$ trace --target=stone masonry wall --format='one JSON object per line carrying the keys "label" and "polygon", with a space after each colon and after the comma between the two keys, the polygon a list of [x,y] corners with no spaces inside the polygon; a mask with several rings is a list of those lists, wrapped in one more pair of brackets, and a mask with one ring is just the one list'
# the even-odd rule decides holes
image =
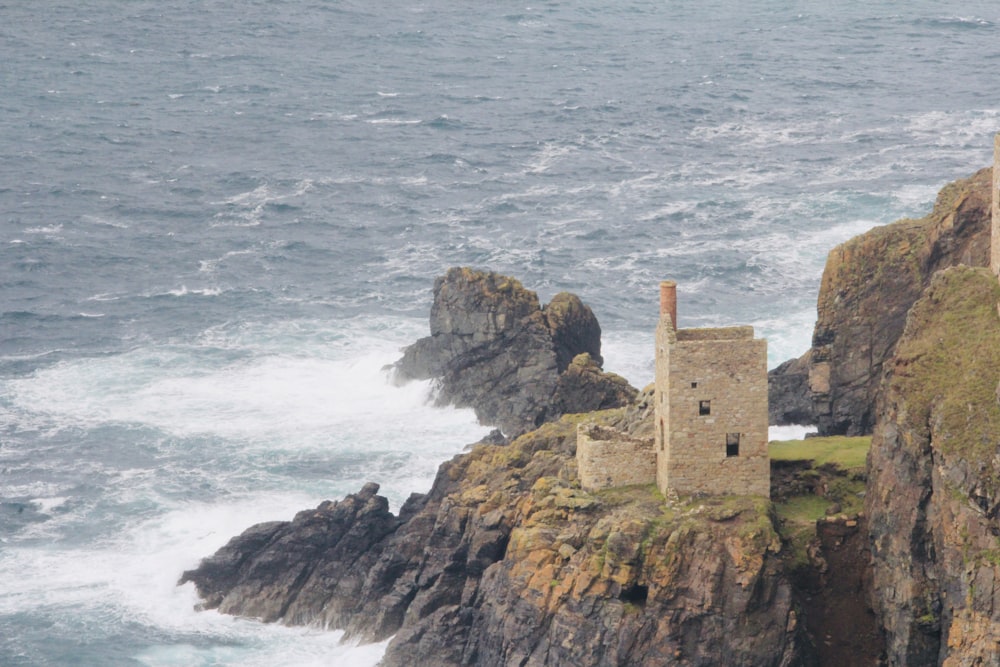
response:
{"label": "stone masonry wall", "polygon": [[[667,353],[659,366],[667,366],[657,377],[658,399],[666,437],[663,449],[657,444],[658,464],[657,478],[663,492],[674,491],[681,494],[698,494],[769,495],[770,477],[767,443],[767,395],[766,340],[753,339],[753,330],[749,326],[717,330],[708,329],[679,331],[665,345]],[[727,436],[739,437],[737,455],[727,456]]]}
{"label": "stone masonry wall", "polygon": [[582,487],[590,491],[620,486],[655,483],[656,457],[652,440],[632,438],[620,432],[585,423],[577,427],[577,454],[578,474]]}

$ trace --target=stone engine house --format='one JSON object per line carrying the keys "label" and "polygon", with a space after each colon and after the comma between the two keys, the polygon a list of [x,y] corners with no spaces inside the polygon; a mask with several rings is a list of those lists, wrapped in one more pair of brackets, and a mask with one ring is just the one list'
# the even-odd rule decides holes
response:
{"label": "stone engine house", "polygon": [[624,485],[656,483],[662,493],[686,495],[770,495],[766,340],[755,338],[752,326],[719,328],[677,329],[676,282],[664,281],[660,286],[660,318],[656,333],[654,412],[656,424],[654,441],[634,439],[591,424],[580,424],[577,436],[577,463],[582,486],[592,490]]}
{"label": "stone engine house", "polygon": [[661,313],[656,335],[655,417],[656,482],[662,492],[674,491],[679,494],[769,495],[770,477],[768,448],[767,348],[765,339],[756,339],[751,326],[693,329],[677,329],[676,284],[670,280],[660,284]]}

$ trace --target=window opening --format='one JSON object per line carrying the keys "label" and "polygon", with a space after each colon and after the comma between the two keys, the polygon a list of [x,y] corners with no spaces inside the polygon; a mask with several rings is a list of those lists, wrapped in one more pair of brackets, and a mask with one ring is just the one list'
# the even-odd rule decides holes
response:
{"label": "window opening", "polygon": [[698,387],[698,382],[694,381],[690,383],[691,388],[694,389]]}
{"label": "window opening", "polygon": [[703,416],[711,414],[711,400],[700,400],[699,403],[699,415]]}
{"label": "window opening", "polygon": [[727,433],[726,438],[726,457],[732,457],[739,456],[740,433]]}

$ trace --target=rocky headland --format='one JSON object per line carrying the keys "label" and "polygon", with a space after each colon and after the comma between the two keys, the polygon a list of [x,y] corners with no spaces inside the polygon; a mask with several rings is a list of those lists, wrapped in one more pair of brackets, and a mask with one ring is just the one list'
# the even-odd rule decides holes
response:
{"label": "rocky headland", "polygon": [[[395,515],[372,483],[344,499],[301,512],[291,521],[255,525],[181,578],[195,583],[206,607],[269,621],[346,629],[347,636],[375,641],[392,636],[382,665],[889,665],[895,667],[1000,665],[1000,284],[985,266],[989,253],[989,169],[943,188],[931,215],[875,229],[832,250],[823,279],[813,348],[772,373],[772,421],[814,419],[824,433],[874,433],[866,465],[845,471],[804,461],[773,461],[771,498],[663,498],[652,485],[587,492],[579,484],[574,457],[577,425],[585,420],[641,438],[651,433],[650,397],[600,370],[599,328],[579,299],[568,294],[542,309],[535,296],[510,278],[455,268],[436,283],[432,335],[409,348],[397,366],[399,377],[439,377],[441,401],[474,406],[482,420],[500,425],[505,435],[442,464],[430,493],[412,496]],[[488,391],[473,381],[480,363]]]}
{"label": "rocky headland", "polygon": [[770,417],[773,424],[795,423],[816,425],[820,435],[870,435],[877,420],[876,405],[884,366],[891,357],[903,331],[908,312],[939,270],[956,265],[988,266],[990,253],[991,168],[983,169],[966,178],[950,183],[941,190],[931,213],[917,220],[906,219],[875,228],[834,248],[829,254],[821,282],[812,346],[802,357],[778,367],[769,374]]}
{"label": "rocky headland", "polygon": [[[510,665],[720,665],[797,665],[799,650],[791,590],[780,563],[781,542],[770,517],[766,498],[729,498],[667,503],[652,485],[588,493],[577,484],[574,457],[577,417],[562,417],[505,445],[481,444],[443,465],[429,494],[412,497],[395,517],[373,484],[348,498],[299,513],[292,521],[262,524],[238,537],[182,579],[195,582],[208,608],[264,620],[346,629],[347,636],[376,641],[392,635],[384,666]],[[648,426],[644,403],[590,415],[602,424],[634,433]]]}

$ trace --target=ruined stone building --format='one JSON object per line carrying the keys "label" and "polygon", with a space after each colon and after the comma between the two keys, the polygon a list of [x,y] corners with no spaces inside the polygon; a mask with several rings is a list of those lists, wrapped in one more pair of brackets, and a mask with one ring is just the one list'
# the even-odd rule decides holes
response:
{"label": "ruined stone building", "polygon": [[721,495],[769,495],[768,421],[766,340],[755,338],[752,326],[717,328],[677,329],[676,283],[667,280],[660,285],[660,318],[656,334],[654,411],[656,423],[654,440],[637,440],[591,424],[583,424],[578,428],[577,459],[581,485],[591,490],[623,485],[656,483],[662,493]]}
{"label": "ruined stone building", "polygon": [[674,491],[679,494],[706,494],[769,495],[770,475],[768,451],[767,376],[766,340],[754,338],[753,328],[749,326],[693,329],[677,329],[676,285],[670,280],[661,283],[661,311],[656,336],[655,416],[656,482],[662,492]]}

